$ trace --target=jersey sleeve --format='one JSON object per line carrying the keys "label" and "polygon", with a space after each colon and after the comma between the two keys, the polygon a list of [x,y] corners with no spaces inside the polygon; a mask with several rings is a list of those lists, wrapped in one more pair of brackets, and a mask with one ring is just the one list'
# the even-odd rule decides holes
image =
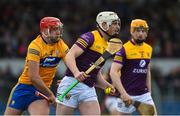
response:
{"label": "jersey sleeve", "polygon": [[66,55],[69,50],[69,48],[65,42],[61,39],[60,41],[61,47],[62,58],[64,59]]}
{"label": "jersey sleeve", "polygon": [[93,44],[94,40],[94,36],[91,32],[87,32],[89,33],[82,34],[75,43],[75,44],[84,50],[87,48],[88,48]]}
{"label": "jersey sleeve", "polygon": [[126,58],[125,55],[126,57],[125,52],[125,50],[123,46],[116,54],[114,57],[113,62],[115,62],[123,65]]}
{"label": "jersey sleeve", "polygon": [[26,59],[28,60],[37,61],[35,62],[40,62],[40,53],[41,55],[40,51],[40,47],[36,44],[32,42],[31,42],[28,48],[27,55]]}

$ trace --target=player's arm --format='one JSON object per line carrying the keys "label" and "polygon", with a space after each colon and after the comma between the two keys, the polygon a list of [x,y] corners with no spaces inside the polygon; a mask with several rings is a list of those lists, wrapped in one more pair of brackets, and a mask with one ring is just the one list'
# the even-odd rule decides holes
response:
{"label": "player's arm", "polygon": [[151,64],[149,62],[148,66],[147,71],[148,69],[147,75],[147,79],[146,83],[147,83],[148,90],[151,94],[151,67],[150,69]]}
{"label": "player's arm", "polygon": [[129,100],[130,98],[130,96],[129,96],[124,88],[120,78],[121,78],[121,70],[124,64],[126,56],[125,54],[125,50],[124,47],[120,49],[121,50],[117,52],[113,60],[113,62],[110,69],[110,76],[113,84],[118,91],[121,95],[122,100],[125,101]]}
{"label": "player's arm", "polygon": [[101,68],[100,72],[103,77],[105,80],[109,80],[110,76],[109,75],[111,64],[112,63],[108,64],[107,62],[106,60],[106,62],[102,68]]}
{"label": "player's arm", "polygon": [[110,76],[112,80],[113,84],[121,94],[121,95],[126,94],[127,94],[124,88],[120,79],[121,75],[121,71],[122,65],[117,63],[113,62],[110,70]]}
{"label": "player's arm", "polygon": [[110,76],[112,80],[113,84],[118,91],[121,95],[121,97],[123,101],[127,101],[131,100],[130,96],[129,96],[124,88],[120,79],[121,75],[121,69],[123,65],[115,62],[113,62],[111,66],[110,72]]}
{"label": "player's arm", "polygon": [[49,97],[49,101],[53,103],[55,102],[55,97],[53,93],[51,91],[45,84],[41,78],[39,74],[39,70],[40,64],[39,65],[41,52],[40,46],[39,48],[37,44],[31,43],[28,48],[27,59],[28,71],[28,75],[33,85],[34,86],[40,91],[45,94]]}
{"label": "player's arm", "polygon": [[67,54],[65,58],[65,61],[67,66],[73,74],[75,78],[79,81],[83,81],[87,76],[84,72],[80,72],[76,64],[76,60],[75,59],[79,56],[89,47],[93,44],[94,40],[94,38],[92,37],[94,37],[92,33],[88,32],[89,33],[86,33],[80,36],[73,46],[71,48]]}
{"label": "player's arm", "polygon": [[[151,63],[149,63],[148,66],[147,81],[147,84],[148,90],[151,94],[152,93],[151,84]],[[158,115],[157,114],[157,111],[156,106],[154,106],[154,110],[155,110],[154,116]]]}
{"label": "player's arm", "polygon": [[28,66],[29,70],[28,73],[29,77],[32,82],[33,85],[40,91],[45,94],[49,97],[54,96],[53,92],[47,87],[41,78],[39,74],[39,62],[34,61],[30,60],[28,62]]}
{"label": "player's arm", "polygon": [[[106,72],[102,71],[100,72],[102,76],[105,80],[108,80],[109,76],[110,75]],[[108,72],[109,72],[109,71],[108,70]]]}
{"label": "player's arm", "polygon": [[[78,76],[79,77],[83,78],[83,73],[80,72],[76,64],[76,60],[75,59],[79,56],[85,51],[79,47],[75,44],[74,44],[67,54],[65,58],[66,66],[68,67],[75,77],[76,79],[76,76],[78,80]],[[79,81],[81,81],[80,79]]]}
{"label": "player's arm", "polygon": [[[103,89],[107,89],[105,88],[109,87],[113,89],[111,90],[115,92],[115,88],[107,81],[106,81],[104,76],[101,71],[102,70],[100,70],[97,76],[97,81],[95,86],[100,88]],[[107,76],[107,75],[106,74],[106,76]]]}

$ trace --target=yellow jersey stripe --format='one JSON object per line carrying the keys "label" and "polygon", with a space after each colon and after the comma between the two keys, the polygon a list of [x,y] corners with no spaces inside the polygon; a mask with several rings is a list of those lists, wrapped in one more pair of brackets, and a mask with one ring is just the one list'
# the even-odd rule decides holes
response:
{"label": "yellow jersey stripe", "polygon": [[82,39],[80,39],[77,41],[85,45],[86,46],[88,46],[88,44],[86,43],[87,42]]}
{"label": "yellow jersey stripe", "polygon": [[10,95],[9,96],[8,101],[6,107],[7,108],[10,103],[10,101],[14,92],[15,88],[17,87],[19,83],[17,83],[13,88],[11,91]]}
{"label": "yellow jersey stripe", "polygon": [[115,56],[114,59],[115,60],[122,62],[123,61],[123,57],[121,56]]}
{"label": "yellow jersey stripe", "polygon": [[82,39],[77,40],[80,41],[87,45],[88,45],[86,41]]}
{"label": "yellow jersey stripe", "polygon": [[79,45],[80,44],[85,48],[88,46],[86,45],[81,41],[78,41]]}

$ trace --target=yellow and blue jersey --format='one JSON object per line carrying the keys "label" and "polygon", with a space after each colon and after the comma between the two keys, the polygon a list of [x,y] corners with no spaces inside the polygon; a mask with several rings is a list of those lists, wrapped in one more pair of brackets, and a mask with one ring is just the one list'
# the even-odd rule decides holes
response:
{"label": "yellow and blue jersey", "polygon": [[46,42],[42,39],[40,35],[37,38],[31,42],[28,48],[28,50],[25,65],[23,72],[19,78],[18,83],[12,90],[7,104],[9,104],[6,106],[21,110],[27,110],[28,106],[34,101],[42,98],[35,95],[35,93],[37,90],[32,84],[32,83],[28,75],[28,69],[29,71],[28,65],[28,61],[32,61],[39,62],[39,74],[41,78],[46,85],[46,86],[50,87],[51,84],[53,80],[55,73],[57,69],[57,66],[60,60],[63,59],[64,61],[65,56],[68,51],[68,46],[64,43],[62,39],[58,42],[52,45],[46,44]]}
{"label": "yellow and blue jersey", "polygon": [[39,70],[39,74],[42,79],[49,88],[55,75],[57,69],[57,65],[58,65],[60,60],[63,59],[64,61],[64,58],[68,50],[68,46],[66,45],[62,39],[57,43],[51,45],[46,43],[41,37],[42,36],[38,36],[36,39],[31,42],[28,48],[28,50],[25,65],[24,70],[19,79],[18,82],[24,84],[32,84],[28,75],[28,62],[29,60],[37,62],[39,62],[39,66],[40,66]]}
{"label": "yellow and blue jersey", "polygon": [[131,41],[129,41],[123,45],[122,49],[117,52],[113,60],[114,62],[122,64],[123,66],[121,70],[121,78],[120,76],[123,85],[128,94],[133,95],[139,95],[147,92],[148,91],[146,83],[146,81],[148,70],[148,65],[150,62],[152,54],[152,47],[144,42],[141,46],[135,44]]}
{"label": "yellow and blue jersey", "polygon": [[[91,65],[93,63],[104,53],[108,45],[107,41],[103,38],[97,30],[93,30],[95,31],[88,32],[84,34],[81,35],[75,43],[78,46],[85,51],[84,52],[84,53],[80,55],[80,56],[76,58],[76,64],[79,70],[85,72]],[[99,70],[100,69],[94,69],[90,74],[91,77],[90,77],[83,81],[86,84],[90,86],[93,86],[96,81],[96,77]],[[67,70],[67,71],[66,75],[69,76],[73,76],[73,75],[70,70]]]}

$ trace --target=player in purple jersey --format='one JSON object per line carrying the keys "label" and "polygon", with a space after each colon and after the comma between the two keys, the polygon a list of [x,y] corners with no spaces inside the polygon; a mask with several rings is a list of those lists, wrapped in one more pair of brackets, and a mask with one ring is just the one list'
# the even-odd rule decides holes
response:
{"label": "player in purple jersey", "polygon": [[113,86],[100,76],[99,77],[99,73],[100,67],[94,70],[88,75],[85,74],[85,72],[91,65],[94,62],[102,55],[107,47],[109,38],[118,37],[120,30],[120,20],[116,13],[108,11],[106,11],[98,14],[96,19],[97,23],[97,30],[91,31],[81,35],[72,47],[66,57],[66,64],[68,68],[66,75],[62,80],[59,86],[57,91],[57,95],[62,93],[67,87],[77,79],[77,80],[81,82],[79,83],[68,93],[67,97],[64,98],[63,102],[59,102],[57,98],[58,106],[57,104],[56,114],[59,115],[72,115],[75,108],[78,108],[81,114],[84,115],[100,115],[100,109],[95,90],[94,86],[100,87],[100,88],[104,89],[108,87],[111,87],[113,92],[115,90]]}
{"label": "player in purple jersey", "polygon": [[[105,97],[103,104],[108,111],[110,115],[120,115],[120,113],[117,109],[118,103],[117,101],[119,97],[119,94],[116,89],[116,92],[112,94],[107,94]],[[110,73],[111,63],[112,65],[112,60],[107,60],[103,67],[101,69],[101,73],[104,79],[105,78],[108,82],[112,83],[109,73]]]}
{"label": "player in purple jersey", "polygon": [[155,110],[155,106],[153,100],[151,96],[151,80],[150,63],[152,52],[152,47],[144,42],[146,40],[149,28],[147,22],[144,20],[138,19],[134,19],[136,20],[132,20],[131,25],[130,34],[131,32],[131,38],[128,42],[124,44],[121,50],[117,52],[115,56],[110,70],[110,74],[113,84],[116,88],[120,94],[120,99],[118,98],[117,110],[122,114],[130,114],[134,111],[136,110],[135,107],[129,104],[131,106],[127,107],[125,106],[124,102],[134,100],[142,102],[153,105]]}

